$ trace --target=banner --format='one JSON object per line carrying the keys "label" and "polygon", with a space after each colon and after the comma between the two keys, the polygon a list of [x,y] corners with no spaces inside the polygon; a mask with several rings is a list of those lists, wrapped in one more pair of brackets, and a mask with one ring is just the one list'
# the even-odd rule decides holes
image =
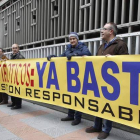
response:
{"label": "banner", "polygon": [[140,129],[140,84],[139,80],[140,70],[140,55],[130,56],[131,55],[111,56],[107,57],[103,56],[97,56],[73,57],[70,62],[64,57],[53,58],[48,62],[46,58],[40,59],[11,60],[0,62],[0,88],[1,92],[5,92],[11,96],[14,96],[35,101],[56,105],[63,107],[80,111],[89,114],[110,120],[123,124],[136,128]]}

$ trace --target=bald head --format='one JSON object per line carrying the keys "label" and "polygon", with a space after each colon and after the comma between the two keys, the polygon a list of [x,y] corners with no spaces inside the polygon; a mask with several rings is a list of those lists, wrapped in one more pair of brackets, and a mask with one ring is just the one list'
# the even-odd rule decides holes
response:
{"label": "bald head", "polygon": [[13,54],[17,54],[19,51],[19,45],[17,44],[13,44],[12,46],[12,50]]}

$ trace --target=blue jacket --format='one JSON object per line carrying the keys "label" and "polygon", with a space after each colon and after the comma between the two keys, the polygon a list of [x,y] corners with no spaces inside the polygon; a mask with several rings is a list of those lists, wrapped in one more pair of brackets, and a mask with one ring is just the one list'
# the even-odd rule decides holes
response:
{"label": "blue jacket", "polygon": [[76,55],[77,56],[83,56],[84,55],[91,56],[91,54],[88,48],[84,43],[80,42],[78,42],[78,44],[75,48],[74,46],[73,48],[71,44],[68,44],[66,49],[64,53],[59,56],[64,57],[72,53]]}

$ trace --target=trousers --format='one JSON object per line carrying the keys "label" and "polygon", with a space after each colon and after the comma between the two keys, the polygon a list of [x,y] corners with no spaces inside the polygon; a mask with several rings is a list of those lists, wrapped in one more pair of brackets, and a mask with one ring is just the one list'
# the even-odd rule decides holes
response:
{"label": "trousers", "polygon": [[68,111],[68,116],[72,118],[75,118],[77,120],[81,120],[82,114],[82,112],[77,111],[70,109]]}

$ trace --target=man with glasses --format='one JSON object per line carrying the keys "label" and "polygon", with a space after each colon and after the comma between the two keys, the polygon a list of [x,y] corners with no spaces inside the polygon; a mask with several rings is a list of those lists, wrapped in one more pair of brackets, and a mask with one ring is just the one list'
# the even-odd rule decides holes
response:
{"label": "man with glasses", "polygon": [[[105,42],[100,46],[97,52],[97,56],[106,55],[104,56],[115,55],[124,55],[128,54],[128,48],[126,44],[123,40],[116,38],[117,30],[118,30],[116,24],[111,22],[108,23],[107,22],[101,30],[101,34],[102,38]],[[89,133],[100,132],[98,136],[98,139],[104,139],[108,137],[110,132],[112,128],[112,121],[103,119],[98,117],[95,117],[95,119],[94,126],[92,126],[86,129],[86,132]]]}

